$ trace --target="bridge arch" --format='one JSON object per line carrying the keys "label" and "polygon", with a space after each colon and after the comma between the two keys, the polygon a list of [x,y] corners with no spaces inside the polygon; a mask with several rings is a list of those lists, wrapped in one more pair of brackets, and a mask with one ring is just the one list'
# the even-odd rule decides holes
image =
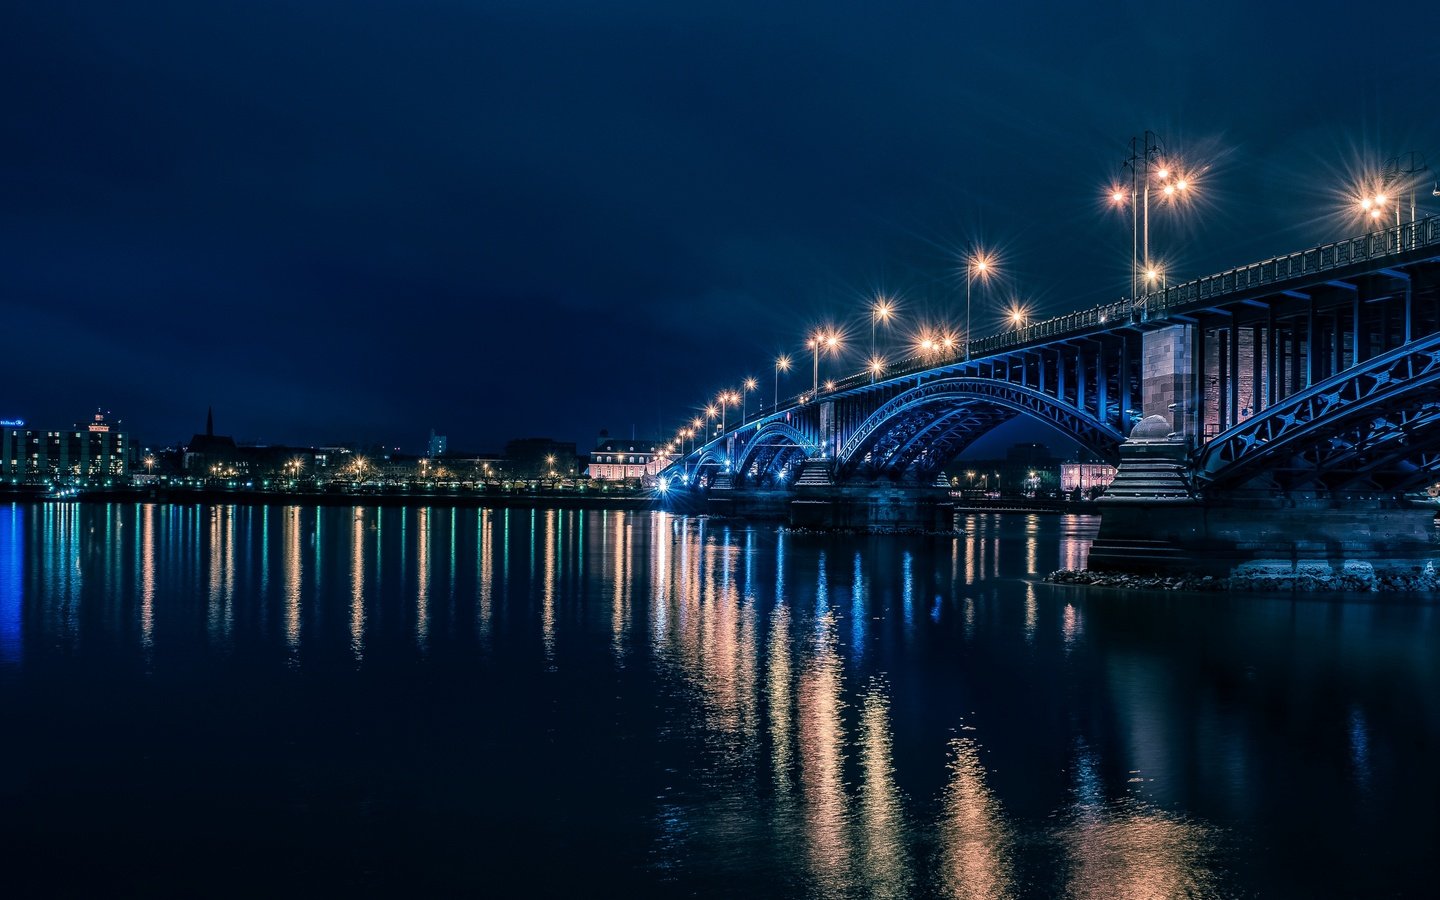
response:
{"label": "bridge arch", "polygon": [[836,459],[841,474],[898,479],[910,475],[927,481],[978,437],[1021,414],[1044,423],[1096,454],[1112,461],[1118,460],[1118,447],[1125,437],[1113,426],[1086,411],[1037,389],[992,378],[965,376],[932,380],[896,395],[866,417],[845,442]]}
{"label": "bridge arch", "polygon": [[783,421],[773,421],[759,428],[741,449],[735,469],[737,479],[756,486],[769,483],[774,484],[780,474],[804,459],[816,456],[821,451],[818,443],[795,427]]}
{"label": "bridge arch", "polygon": [[1440,336],[1436,333],[1365,361],[1290,397],[1218,435],[1201,449],[1196,458],[1197,481],[1209,488],[1234,488],[1266,482],[1278,489],[1366,487],[1379,490],[1410,491],[1433,484],[1440,469]]}

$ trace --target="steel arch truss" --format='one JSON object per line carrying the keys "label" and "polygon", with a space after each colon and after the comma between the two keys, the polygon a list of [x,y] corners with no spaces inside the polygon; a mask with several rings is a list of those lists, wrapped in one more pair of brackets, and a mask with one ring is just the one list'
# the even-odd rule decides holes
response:
{"label": "steel arch truss", "polygon": [[798,429],[782,421],[775,421],[764,426],[754,433],[738,453],[738,462],[735,468],[737,479],[756,485],[783,483],[783,473],[805,459],[819,454],[820,446]]}
{"label": "steel arch truss", "polygon": [[957,377],[934,380],[895,396],[866,418],[848,439],[837,457],[843,473],[898,478],[908,476],[927,479],[978,437],[1020,414],[1049,424],[1090,451],[1115,462],[1123,436],[1118,430],[1090,413],[1033,388],[990,378]]}
{"label": "steel arch truss", "polygon": [[958,455],[977,438],[1018,415],[1015,411],[994,405],[971,402],[957,407],[934,404],[916,409],[897,420],[895,426],[886,430],[873,442],[863,458],[857,461],[850,470],[863,477],[888,477],[893,479],[929,483],[945,464]]}
{"label": "steel arch truss", "polygon": [[1435,391],[1440,382],[1440,334],[1434,334],[1368,360],[1287,399],[1213,439],[1199,452],[1195,471],[1204,486],[1233,488],[1266,475],[1280,489],[1298,489],[1312,486],[1333,489],[1357,486],[1399,491],[1411,490],[1435,481],[1440,459],[1440,398]]}

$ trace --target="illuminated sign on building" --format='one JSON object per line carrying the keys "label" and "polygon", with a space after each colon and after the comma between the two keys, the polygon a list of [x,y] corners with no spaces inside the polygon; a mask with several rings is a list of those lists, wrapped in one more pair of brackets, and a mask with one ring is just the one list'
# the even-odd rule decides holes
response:
{"label": "illuminated sign on building", "polygon": [[18,419],[5,419],[0,421],[0,427],[8,427],[17,428],[22,427],[26,424],[24,420]]}

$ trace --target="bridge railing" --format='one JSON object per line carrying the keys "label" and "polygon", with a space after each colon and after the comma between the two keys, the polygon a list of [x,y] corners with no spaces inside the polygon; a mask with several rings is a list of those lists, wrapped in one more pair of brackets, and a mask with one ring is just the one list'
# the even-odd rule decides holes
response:
{"label": "bridge railing", "polygon": [[1137,305],[1144,308],[1147,318],[1161,315],[1174,308],[1265,285],[1341,268],[1358,263],[1380,259],[1429,246],[1440,246],[1440,217],[1432,217],[1414,222],[1228,270],[1156,291],[1141,298]]}
{"label": "bridge railing", "polygon": [[1133,304],[1128,298],[1063,315],[970,342],[970,354],[972,358],[997,352],[1006,348],[1054,337],[1059,337],[1089,329],[1101,327],[1113,322],[1123,321],[1131,315]]}

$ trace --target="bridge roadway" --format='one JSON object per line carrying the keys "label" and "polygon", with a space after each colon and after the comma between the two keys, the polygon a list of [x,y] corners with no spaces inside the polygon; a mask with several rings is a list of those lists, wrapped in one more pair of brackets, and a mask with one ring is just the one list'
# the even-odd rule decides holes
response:
{"label": "bridge roadway", "polygon": [[[735,515],[778,516],[806,525],[946,525],[948,510],[940,485],[943,469],[981,435],[1020,415],[1036,419],[1122,469],[1108,495],[1092,566],[1135,567],[1226,567],[1287,554],[1292,567],[1322,551],[1332,568],[1346,559],[1416,558],[1427,509],[1414,505],[1414,493],[1440,479],[1440,260],[1440,216],[1431,218],[1293,253],[969,342],[946,354],[912,356],[880,378],[856,373],[813,397],[803,394],[752,415],[678,459],[663,473],[675,497]],[[1356,537],[1357,516],[1374,534]],[[1162,535],[1154,529],[1160,521],[1175,524]],[[1308,538],[1292,534],[1303,519]]]}

